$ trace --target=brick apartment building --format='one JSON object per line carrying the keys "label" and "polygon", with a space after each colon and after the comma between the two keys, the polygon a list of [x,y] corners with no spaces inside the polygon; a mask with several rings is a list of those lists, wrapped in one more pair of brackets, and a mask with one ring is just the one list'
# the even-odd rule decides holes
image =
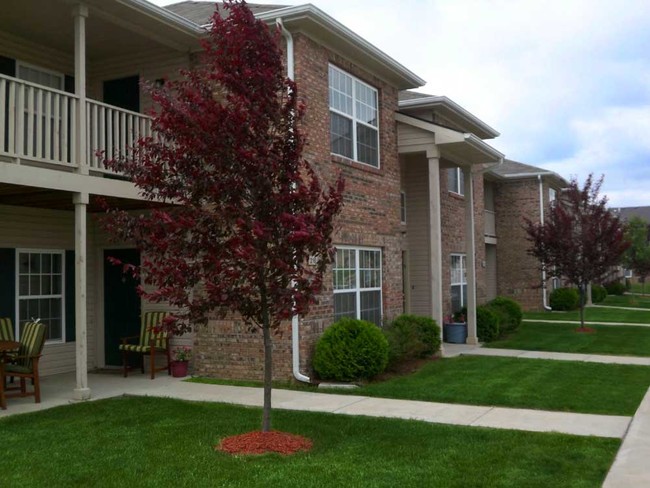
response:
{"label": "brick apartment building", "polygon": [[[183,2],[164,9],[141,0],[19,0],[5,0],[0,18],[0,226],[0,316],[11,317],[19,335],[22,322],[39,315],[49,327],[41,374],[77,371],[76,398],[89,397],[88,369],[117,367],[121,360],[117,351],[119,337],[137,334],[141,313],[165,307],[140,301],[133,285],[105,261],[110,254],[137,261],[138,253],[127,244],[115,247],[96,223],[97,197],[107,197],[119,207],[136,211],[145,205],[133,184],[113,176],[95,155],[96,148],[116,155],[140,136],[150,133],[149,100],[139,89],[139,81],[175,76],[179,69],[193,66],[213,3]],[[476,341],[474,307],[499,292],[529,300],[512,268],[516,246],[507,242],[518,238],[508,220],[518,218],[504,202],[524,180],[498,173],[503,155],[485,142],[499,133],[449,99],[409,92],[426,82],[311,4],[288,7],[249,5],[259,18],[282,29],[289,75],[294,77],[308,106],[305,129],[310,142],[304,155],[326,180],[342,172],[346,179],[345,205],[334,238],[338,253],[318,302],[309,315],[292,321],[275,341],[275,377],[306,379],[315,340],[337,317],[354,316],[381,324],[405,311],[434,317],[439,322],[456,307],[469,306],[469,341]],[[192,344],[195,350],[194,367],[199,374],[258,379],[262,369],[261,335],[251,334],[241,322],[212,320],[189,335],[174,338],[175,344]],[[562,181],[543,174],[543,184],[557,185]],[[513,284],[503,283],[502,276],[513,276]]]}

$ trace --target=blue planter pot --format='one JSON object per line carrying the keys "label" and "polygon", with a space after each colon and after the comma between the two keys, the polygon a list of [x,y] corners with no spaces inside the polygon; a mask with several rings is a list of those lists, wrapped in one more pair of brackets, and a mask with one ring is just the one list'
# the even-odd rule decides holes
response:
{"label": "blue planter pot", "polygon": [[466,343],[467,335],[467,323],[444,323],[443,326],[443,338],[444,342],[451,343],[455,343],[462,344]]}

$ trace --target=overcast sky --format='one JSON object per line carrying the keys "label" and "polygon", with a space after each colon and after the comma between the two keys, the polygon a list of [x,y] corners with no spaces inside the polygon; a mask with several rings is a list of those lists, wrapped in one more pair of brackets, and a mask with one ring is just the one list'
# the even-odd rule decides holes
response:
{"label": "overcast sky", "polygon": [[[581,183],[591,171],[597,176],[605,175],[604,190],[613,206],[650,206],[650,0],[311,0],[315,5],[382,50],[428,82],[418,90],[429,94],[446,95],[499,131],[501,136],[489,142],[511,159],[553,170],[568,178],[576,175]],[[301,1],[259,0],[251,3],[298,5]],[[159,5],[168,5],[176,1],[154,0]]]}

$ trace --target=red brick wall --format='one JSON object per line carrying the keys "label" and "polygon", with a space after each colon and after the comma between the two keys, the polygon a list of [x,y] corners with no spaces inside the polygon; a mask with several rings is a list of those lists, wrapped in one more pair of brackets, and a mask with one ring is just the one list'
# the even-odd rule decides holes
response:
{"label": "red brick wall", "polygon": [[[447,173],[447,169],[440,169],[441,193],[442,258],[443,308],[443,317],[451,314],[451,253],[466,254],[465,225],[465,197],[449,191]],[[486,302],[486,276],[483,264],[485,260],[484,213],[483,175],[475,172],[473,176],[474,200],[476,282],[477,292],[477,304]]]}
{"label": "red brick wall", "polygon": [[[541,283],[541,273],[539,261],[527,253],[530,246],[524,226],[525,218],[539,223],[540,217],[539,194],[539,184],[538,179],[526,179],[499,183],[495,185],[495,202],[497,237],[498,241],[497,248],[498,294],[510,297],[518,301],[525,310],[541,310],[543,305]],[[548,197],[549,187],[547,183],[543,182],[544,207],[548,209]]]}
{"label": "red brick wall", "polygon": [[[304,127],[308,140],[304,155],[322,179],[333,182],[340,172],[345,176],[346,184],[343,211],[338,220],[333,240],[334,244],[376,247],[382,249],[383,301],[384,320],[388,320],[402,312],[402,272],[401,265],[402,239],[399,219],[400,199],[400,179],[394,114],[397,109],[397,89],[367,73],[303,35],[295,35],[295,76],[301,98],[306,102],[307,110]],[[380,114],[380,168],[378,169],[330,154],[329,119],[328,67],[329,62],[378,89]],[[226,378],[239,378],[262,379],[263,351],[261,333],[250,333],[241,321],[233,320],[226,321],[214,319],[197,331],[196,348],[196,374]],[[315,342],[322,332],[333,320],[332,278],[329,271],[324,280],[326,286],[308,316],[301,321],[301,369],[308,372]],[[274,338],[274,379],[287,379],[291,377],[291,328],[288,322]]]}

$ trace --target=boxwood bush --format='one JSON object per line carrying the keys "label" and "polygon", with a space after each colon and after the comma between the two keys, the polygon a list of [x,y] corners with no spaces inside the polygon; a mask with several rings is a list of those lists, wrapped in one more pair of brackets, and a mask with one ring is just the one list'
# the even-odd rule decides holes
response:
{"label": "boxwood bush", "polygon": [[489,306],[481,305],[476,308],[477,326],[477,335],[480,342],[490,342],[498,338],[499,334],[499,317]]}
{"label": "boxwood bush", "polygon": [[551,292],[549,299],[549,303],[552,309],[556,311],[568,311],[578,309],[580,300],[578,291],[574,288],[557,288]]}
{"label": "boxwood bush", "polygon": [[522,309],[519,303],[510,298],[504,297],[497,297],[488,303],[488,307],[494,312],[496,313],[499,319],[499,330],[501,335],[516,331],[520,326],[522,321],[523,315]]}
{"label": "boxwood bush", "polygon": [[440,348],[440,329],[436,321],[431,318],[427,317],[404,314],[399,316],[386,327],[384,331],[389,344],[389,364],[393,366],[404,361],[426,357],[436,353]]}
{"label": "boxwood bush", "polygon": [[623,295],[626,291],[625,285],[619,281],[611,281],[613,282],[606,283],[604,286],[607,292],[607,294],[612,295]]}
{"label": "boxwood bush", "polygon": [[604,286],[598,285],[592,285],[591,290],[592,298],[592,302],[595,303],[600,303],[604,301],[608,294],[607,291]]}
{"label": "boxwood bush", "polygon": [[313,362],[314,369],[322,379],[340,381],[352,381],[370,378],[384,371],[388,361],[388,341],[380,329],[370,322],[348,318],[342,318],[325,330],[323,334],[317,342]]}

